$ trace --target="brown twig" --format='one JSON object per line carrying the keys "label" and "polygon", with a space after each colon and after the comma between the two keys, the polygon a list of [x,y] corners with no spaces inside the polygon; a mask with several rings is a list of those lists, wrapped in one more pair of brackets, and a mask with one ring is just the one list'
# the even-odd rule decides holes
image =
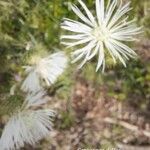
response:
{"label": "brown twig", "polygon": [[138,126],[133,125],[128,123],[127,122],[112,118],[108,117],[106,117],[106,119],[105,117],[103,121],[111,124],[116,124],[121,126],[132,131],[145,135],[146,137],[150,137],[150,132],[146,130],[139,129]]}
{"label": "brown twig", "polygon": [[134,146],[126,144],[119,143],[115,144],[118,146],[116,147],[122,150],[150,150],[150,146]]}

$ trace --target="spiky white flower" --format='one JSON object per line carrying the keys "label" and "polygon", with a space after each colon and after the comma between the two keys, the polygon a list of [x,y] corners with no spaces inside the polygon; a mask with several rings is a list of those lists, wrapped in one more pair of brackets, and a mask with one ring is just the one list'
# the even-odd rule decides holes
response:
{"label": "spiky white flower", "polygon": [[41,82],[43,79],[47,85],[48,86],[49,86],[55,82],[59,75],[61,75],[65,68],[66,68],[67,64],[67,58],[63,52],[57,52],[59,53],[55,53],[45,58],[43,58],[39,61],[33,66],[27,66],[25,67],[28,74],[28,75],[22,85],[21,89],[24,91],[32,92],[36,92],[42,89]]}
{"label": "spiky white flower", "polygon": [[4,129],[0,140],[0,149],[3,150],[14,150],[19,149],[22,147],[24,147],[25,143],[31,145],[35,145],[36,142],[42,139],[47,136],[52,126],[51,119],[50,117],[54,116],[53,111],[46,109],[48,110],[40,110],[28,111],[20,112],[15,115],[9,120]]}
{"label": "spiky white flower", "polygon": [[105,8],[104,0],[97,0],[95,1],[96,5],[96,17],[94,17],[85,4],[80,0],[78,0],[84,11],[85,11],[86,15],[83,14],[79,8],[75,5],[71,5],[71,7],[75,14],[80,18],[82,22],[76,21],[71,19],[65,18],[63,24],[62,22],[61,28],[72,32],[75,34],[69,35],[64,35],[60,38],[64,41],[62,41],[62,44],[69,46],[67,47],[72,47],[82,45],[83,47],[78,49],[71,53],[74,59],[73,62],[77,62],[78,60],[83,59],[83,60],[80,66],[81,67],[89,60],[93,58],[97,53],[98,55],[98,62],[97,66],[96,71],[101,67],[104,68],[101,70],[104,70],[105,66],[105,58],[106,54],[110,54],[113,59],[114,63],[116,63],[116,59],[120,60],[125,67],[126,65],[125,59],[126,60],[128,60],[130,56],[135,58],[136,54],[133,50],[123,43],[125,41],[133,41],[136,39],[132,37],[140,33],[141,28],[136,27],[135,22],[135,20],[128,21],[128,18],[127,13],[132,9],[129,7],[130,3],[128,3],[124,5],[120,2],[119,7],[118,4],[118,0],[109,0],[107,5]]}
{"label": "spiky white flower", "polygon": [[[54,111],[50,109],[44,109],[32,110],[31,107],[34,106],[39,106],[42,104],[46,103],[47,100],[42,96],[44,96],[44,92],[43,91],[39,93],[38,93],[35,95],[28,95],[25,101],[25,107],[23,104],[24,109],[19,111],[11,117],[4,128],[2,135],[0,139],[0,149],[3,150],[14,150],[19,149],[25,145],[26,144],[32,145],[32,146],[40,140],[47,136],[52,128],[52,117],[56,116],[55,115]],[[43,98],[43,102],[42,100]]]}

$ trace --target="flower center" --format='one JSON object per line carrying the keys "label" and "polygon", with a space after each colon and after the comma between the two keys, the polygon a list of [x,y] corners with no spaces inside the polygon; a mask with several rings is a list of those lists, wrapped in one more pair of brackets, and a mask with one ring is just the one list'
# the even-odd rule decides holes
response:
{"label": "flower center", "polygon": [[32,56],[30,60],[30,64],[32,65],[36,65],[40,62],[41,58],[40,56],[36,55],[34,56]]}
{"label": "flower center", "polygon": [[109,34],[106,28],[98,27],[97,27],[93,30],[92,34],[96,39],[98,41],[102,42],[106,40],[107,38],[108,40]]}

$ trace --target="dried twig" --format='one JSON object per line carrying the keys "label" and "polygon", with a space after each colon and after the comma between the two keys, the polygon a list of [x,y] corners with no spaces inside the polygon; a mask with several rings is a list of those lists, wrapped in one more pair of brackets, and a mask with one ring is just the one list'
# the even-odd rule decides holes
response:
{"label": "dried twig", "polygon": [[146,130],[139,129],[138,126],[127,123],[127,122],[112,118],[108,117],[106,117],[106,119],[105,117],[103,121],[111,124],[116,124],[121,126],[132,131],[145,135],[146,137],[150,137],[150,132]]}
{"label": "dried twig", "polygon": [[133,146],[126,144],[118,143],[116,144],[119,149],[124,150],[150,150],[150,146]]}

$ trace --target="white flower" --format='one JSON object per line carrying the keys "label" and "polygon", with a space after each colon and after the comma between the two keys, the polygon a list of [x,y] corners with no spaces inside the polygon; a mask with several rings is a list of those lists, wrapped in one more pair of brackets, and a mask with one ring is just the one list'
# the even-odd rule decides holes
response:
{"label": "white flower", "polygon": [[54,116],[54,115],[53,111],[46,109],[48,110],[44,110],[26,111],[20,112],[13,116],[8,122],[5,127],[0,140],[0,149],[3,150],[13,150],[20,149],[22,146],[23,148],[25,144],[35,145],[36,142],[42,139],[47,136],[52,127],[51,118],[49,118]]}
{"label": "white flower", "polygon": [[133,50],[123,43],[125,41],[132,41],[136,40],[132,36],[139,34],[141,29],[141,28],[136,27],[135,23],[134,25],[135,20],[128,21],[128,16],[125,15],[132,9],[128,7],[130,3],[128,3],[124,5],[123,6],[121,2],[119,6],[118,5],[118,0],[109,0],[107,5],[105,9],[105,7],[104,0],[96,0],[96,19],[91,13],[86,6],[81,0],[78,0],[80,4],[84,10],[86,14],[86,15],[83,14],[79,8],[75,5],[71,5],[71,7],[75,14],[80,18],[82,22],[77,21],[66,18],[64,20],[61,27],[66,30],[73,32],[75,34],[69,35],[64,35],[60,38],[64,40],[62,44],[69,46],[67,47],[72,47],[82,45],[83,47],[76,50],[72,53],[73,58],[74,58],[73,62],[75,62],[81,59],[83,59],[83,60],[80,66],[81,67],[89,60],[93,58],[97,53],[98,55],[98,62],[97,66],[96,71],[101,67],[102,67],[104,71],[105,65],[105,58],[106,54],[110,54],[113,59],[114,63],[116,63],[116,59],[118,59],[122,62],[125,67],[126,65],[125,60],[129,60],[129,57],[133,57],[137,55],[136,54]]}
{"label": "white flower", "polygon": [[59,75],[61,75],[64,70],[66,67],[67,63],[67,59],[64,53],[62,52],[57,52],[59,53],[55,53],[45,58],[43,58],[39,61],[33,66],[26,66],[26,71],[28,74],[28,75],[23,83],[21,88],[23,91],[30,92],[36,92],[42,89],[41,83],[43,79],[48,86],[49,86],[55,82]]}
{"label": "white flower", "polygon": [[20,111],[12,116],[9,120],[4,128],[0,141],[0,149],[3,150],[13,150],[20,149],[22,146],[23,148],[25,144],[34,145],[35,145],[35,143],[47,136],[52,128],[52,117],[56,116],[55,115],[54,111],[50,109],[44,109],[32,110],[31,108],[33,107],[40,106],[48,101],[44,98],[45,92],[43,91],[40,92],[34,95],[33,94],[31,95],[29,94],[26,99],[25,102],[22,107],[24,108],[22,109],[20,109]]}

